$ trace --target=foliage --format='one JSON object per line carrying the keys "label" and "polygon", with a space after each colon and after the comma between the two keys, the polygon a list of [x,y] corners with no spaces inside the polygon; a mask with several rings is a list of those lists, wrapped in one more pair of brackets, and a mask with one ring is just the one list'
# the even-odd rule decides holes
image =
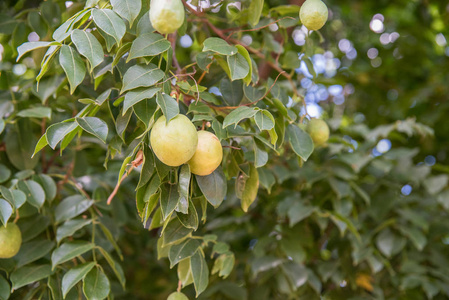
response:
{"label": "foliage", "polygon": [[[431,299],[449,298],[448,213],[449,208],[447,140],[448,84],[446,39],[449,14],[445,3],[421,1],[371,2],[334,1],[329,3],[330,19],[320,32],[308,32],[299,22],[300,1],[217,1],[203,10],[195,10],[197,0],[186,6],[186,20],[177,33],[163,36],[155,32],[149,20],[149,0],[103,1],[45,1],[1,2],[0,41],[3,49],[0,64],[0,223],[17,222],[24,241],[18,254],[10,259],[0,259],[0,299],[106,299],[168,299],[194,299]],[[192,175],[187,165],[174,168],[162,164],[151,151],[149,137],[153,124],[162,114],[169,120],[182,113],[198,127],[215,133],[224,147],[223,164],[209,176]],[[314,102],[318,102],[332,133],[328,143],[316,148],[306,129]],[[388,33],[372,32],[368,25],[375,20],[388,28]],[[317,92],[333,88],[342,91],[321,96]]]}

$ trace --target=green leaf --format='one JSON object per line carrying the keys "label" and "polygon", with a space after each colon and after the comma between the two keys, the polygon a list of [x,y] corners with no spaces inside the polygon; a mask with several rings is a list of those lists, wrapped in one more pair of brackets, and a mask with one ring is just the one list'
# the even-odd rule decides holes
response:
{"label": "green leaf", "polygon": [[40,174],[35,180],[43,187],[45,194],[46,200],[50,202],[56,197],[57,189],[57,187],[55,181],[49,176],[45,174]]}
{"label": "green leaf", "polygon": [[192,256],[198,249],[200,247],[200,243],[195,239],[188,239],[183,242],[179,244],[171,246],[170,248],[168,256],[170,261],[170,268],[173,268],[176,264],[182,260]]}
{"label": "green leaf", "polygon": [[187,296],[184,294],[180,292],[175,292],[171,293],[167,299],[168,300],[189,300]]}
{"label": "green leaf", "polygon": [[242,100],[244,95],[243,88],[243,82],[239,80],[237,81],[231,81],[227,78],[225,78],[221,80],[220,85],[220,91],[226,103],[232,106],[238,106]]}
{"label": "green leaf", "polygon": [[108,135],[108,127],[106,123],[102,120],[98,118],[94,117],[89,117],[77,118],[79,117],[75,118],[75,119],[78,125],[87,132],[95,136],[101,140],[105,143]]}
{"label": "green leaf", "polygon": [[62,45],[61,48],[59,58],[59,62],[65,73],[68,79],[70,86],[70,92],[72,95],[78,85],[81,84],[85,77],[86,69],[84,63],[78,53],[71,47],[66,45]]}
{"label": "green leaf", "polygon": [[164,231],[162,236],[163,240],[163,244],[164,246],[168,246],[180,242],[189,236],[190,236],[193,230],[185,227],[182,224],[178,219],[179,218],[174,218],[169,222]]}
{"label": "green leaf", "polygon": [[197,64],[201,70],[206,71],[208,71],[208,68],[207,68],[209,65],[213,60],[213,56],[211,52],[201,52],[196,55],[196,60]]}
{"label": "green leaf", "polygon": [[[32,218],[28,218],[22,219],[20,223],[19,224],[20,229],[22,233],[22,242],[26,242],[33,239],[47,229],[50,224],[50,218],[39,214]],[[37,227],[36,224],[40,224]]]}
{"label": "green leaf", "polygon": [[158,93],[156,99],[157,104],[158,104],[162,111],[166,119],[166,124],[168,124],[170,120],[177,116],[179,113],[179,108],[178,104],[175,99],[168,95],[164,93]]}
{"label": "green leaf", "polygon": [[[259,177],[257,169],[251,164],[250,166],[249,173],[249,177],[246,179],[242,189],[241,190],[241,206],[244,212],[247,212],[250,206],[255,200],[257,196],[259,185]],[[243,176],[245,175],[241,175],[239,177]]]}
{"label": "green leaf", "polygon": [[123,80],[123,86],[121,92],[122,93],[128,90],[140,87],[147,87],[152,86],[162,79],[165,75],[163,71],[159,69],[156,65],[149,63],[151,64],[145,65],[136,65],[129,68],[124,75]]}
{"label": "green leaf", "polygon": [[139,182],[136,189],[140,189],[139,188],[144,186],[151,178],[151,177],[154,173],[155,169],[155,165],[154,158],[152,151],[151,151],[149,146],[148,146],[144,148],[143,166],[140,173]]}
{"label": "green leaf", "polygon": [[22,56],[27,53],[36,49],[52,46],[50,45],[61,45],[60,43],[56,42],[51,42],[39,41],[37,42],[27,42],[23,44],[17,48],[18,54],[16,61],[19,61]]}
{"label": "green leaf", "polygon": [[291,285],[296,290],[307,282],[308,276],[307,269],[303,266],[295,262],[290,261],[282,265],[282,269],[284,273],[289,281]]}
{"label": "green leaf", "polygon": [[419,251],[422,251],[427,243],[427,239],[425,235],[419,230],[415,228],[411,227],[401,226],[399,228],[402,234],[410,239],[415,246]]}
{"label": "green leaf", "polygon": [[[106,43],[106,48],[109,53],[116,43],[116,39],[112,36],[108,34],[100,28],[98,28],[98,31],[101,35]],[[104,67],[102,72],[98,72],[98,74],[95,69],[94,72],[94,77],[96,78],[106,73],[106,71],[111,71],[112,74],[112,69],[111,69],[113,61],[111,57],[112,62],[110,64],[105,61],[107,60],[104,60],[102,64],[97,68]]]}
{"label": "green leaf", "polygon": [[89,32],[83,30],[75,29],[71,34],[71,38],[77,49],[79,53],[83,56],[88,60],[90,64],[90,68],[91,72],[97,66],[103,62],[104,58],[104,54],[102,46],[95,37],[94,35]]}
{"label": "green leaf", "polygon": [[217,258],[216,259],[212,270],[212,274],[216,274],[218,271],[218,275],[223,278],[227,278],[230,274],[231,273],[235,263],[235,255],[229,252],[225,252],[227,253],[221,255]]}
{"label": "green leaf", "polygon": [[121,284],[124,289],[126,284],[126,279],[122,268],[110,255],[110,254],[100,247],[101,248],[98,248],[104,257],[107,261],[109,265],[113,271],[117,278]]}
{"label": "green leaf", "polygon": [[122,19],[114,12],[109,9],[92,9],[92,15],[93,19],[96,25],[108,35],[114,38],[117,44],[120,44],[121,39],[122,39],[126,32],[126,26]]}
{"label": "green leaf", "polygon": [[2,183],[6,181],[10,178],[11,174],[11,173],[10,169],[5,166],[6,165],[0,164],[0,183]]}
{"label": "green leaf", "polygon": [[27,199],[27,195],[21,190],[12,190],[7,188],[3,186],[0,186],[0,191],[2,195],[11,205],[14,209],[18,209],[25,203]]}
{"label": "green leaf", "polygon": [[124,60],[121,60],[124,55],[129,53],[130,47],[131,49],[132,43],[130,42],[126,42],[128,43],[123,44],[116,52],[112,63],[111,66],[114,67],[122,61]]}
{"label": "green leaf", "polygon": [[35,155],[46,146],[48,145],[47,138],[45,133],[39,140],[37,144],[36,145],[35,149],[33,153],[32,157],[33,159]]}
{"label": "green leaf", "polygon": [[227,63],[228,63],[231,76],[231,80],[236,80],[246,78],[249,73],[250,67],[247,61],[244,56],[239,53],[236,54],[231,56],[227,56]]}
{"label": "green leaf", "polygon": [[196,293],[196,298],[206,289],[209,282],[209,270],[202,251],[199,250],[190,258],[191,262],[190,266],[193,279],[193,281]]}
{"label": "green leaf", "polygon": [[62,281],[62,290],[64,299],[65,299],[68,293],[77,283],[83,279],[90,270],[94,267],[96,263],[94,262],[89,262],[91,263],[86,263],[72,268],[64,274]]}
{"label": "green leaf", "polygon": [[138,16],[140,12],[142,5],[141,0],[111,0],[111,3],[115,12],[117,12],[122,18],[126,19],[129,23],[129,27],[132,27],[134,21]]}
{"label": "green leaf", "polygon": [[137,117],[145,124],[146,128],[148,128],[154,121],[155,112],[158,110],[158,106],[154,98],[150,99],[144,99],[143,101],[139,101],[138,103],[133,106],[133,110]]}
{"label": "green leaf", "polygon": [[45,38],[47,34],[48,30],[48,26],[44,19],[42,17],[40,13],[36,11],[30,11],[28,14],[27,19],[28,23],[34,32],[36,32],[40,38],[41,39]]}
{"label": "green leaf", "polygon": [[56,207],[55,212],[55,218],[57,223],[73,218],[77,216],[87,210],[95,201],[87,199],[80,195],[75,195],[66,198]]}
{"label": "green leaf", "polygon": [[287,127],[287,133],[289,140],[291,146],[294,152],[305,161],[309,158],[312,153],[314,149],[313,142],[309,134],[295,125],[292,124]]}
{"label": "green leaf", "polygon": [[199,221],[197,212],[195,207],[193,203],[190,201],[190,203],[188,207],[188,212],[187,214],[179,213],[177,215],[178,218],[185,228],[190,228],[196,231],[198,229]]}
{"label": "green leaf", "polygon": [[308,217],[314,212],[315,212],[316,208],[312,206],[308,205],[305,205],[299,198],[289,209],[287,214],[289,218],[289,226],[292,227],[296,224]]}
{"label": "green leaf", "polygon": [[179,199],[179,195],[178,191],[177,186],[172,184],[167,183],[163,185],[161,185],[161,189],[160,204],[164,221],[168,218],[175,209],[178,203]]}
{"label": "green leaf", "polygon": [[261,110],[256,113],[254,118],[256,124],[261,131],[266,130],[270,130],[274,128],[275,122],[274,118],[271,113],[267,110]]}
{"label": "green leaf", "polygon": [[237,53],[238,53],[238,49],[234,46],[229,45],[226,41],[220,38],[212,37],[207,39],[206,39],[203,44],[203,52],[208,51],[210,51],[218,53],[224,55],[233,55]]}
{"label": "green leaf", "polygon": [[258,111],[258,110],[246,106],[242,106],[234,110],[226,116],[223,122],[223,128],[225,128],[233,124],[235,124],[235,128],[236,127],[238,123],[244,119],[253,117]]}
{"label": "green leaf", "polygon": [[6,153],[9,160],[16,168],[20,170],[33,169],[39,161],[37,157],[31,158],[33,151],[35,140],[33,132],[30,121],[27,119],[20,119],[12,126],[10,126],[3,140],[6,147]]}
{"label": "green leaf", "polygon": [[42,103],[46,103],[49,98],[54,95],[56,91],[64,81],[66,77],[67,76],[61,75],[57,76],[54,76],[48,77],[42,80],[40,80],[38,84],[33,86],[33,88],[32,92],[40,99]]}
{"label": "green leaf", "polygon": [[198,185],[201,191],[206,198],[209,203],[215,207],[217,207],[221,204],[225,197],[227,192],[227,181],[223,172],[222,168],[219,166],[214,172],[207,176],[203,176],[195,175]]}
{"label": "green leaf", "polygon": [[248,22],[254,27],[258,24],[260,19],[264,3],[264,0],[252,0],[249,7],[248,11],[249,15],[248,18]]}
{"label": "green leaf", "polygon": [[105,236],[110,243],[114,248],[119,256],[121,260],[123,260],[123,256],[120,248],[117,243],[117,242],[109,229],[101,222],[98,224]]}
{"label": "green leaf", "polygon": [[[11,287],[10,286],[8,281],[1,275],[0,276],[0,299],[3,300],[7,300],[10,296]],[[171,300],[177,299],[182,300],[184,299],[177,297],[179,298],[174,298]],[[187,298],[186,298],[187,300],[189,299]]]}
{"label": "green leaf", "polygon": [[35,261],[45,256],[52,250],[55,245],[54,241],[46,240],[38,240],[22,244],[20,250],[15,257],[17,261],[17,267],[20,268],[20,267]]}
{"label": "green leaf", "polygon": [[258,168],[259,168],[265,165],[268,161],[268,153],[256,145],[255,146],[255,167]]}
{"label": "green leaf", "polygon": [[384,229],[376,238],[376,244],[378,248],[385,256],[390,257],[400,252],[404,246],[405,242],[404,238],[400,237],[396,235],[388,229]]}
{"label": "green leaf", "polygon": [[253,70],[251,58],[246,48],[241,45],[236,45],[236,47],[238,50],[239,54],[241,54],[245,59],[246,60],[249,67],[249,71],[247,75],[243,80],[246,84],[247,85],[249,85],[251,82],[252,78],[252,74]]}
{"label": "green leaf", "polygon": [[142,89],[137,89],[126,93],[123,105],[123,114],[127,112],[128,109],[132,107],[136,104],[145,99],[149,99],[153,98],[156,93],[160,91],[160,88],[140,88]]}
{"label": "green leaf", "polygon": [[46,278],[52,274],[52,270],[50,265],[44,264],[46,265],[30,266],[26,266],[15,270],[11,275],[10,279],[12,283],[12,289],[15,290],[21,287],[29,284],[34,283]]}
{"label": "green leaf", "polygon": [[71,236],[76,232],[85,226],[91,223],[93,219],[72,219],[74,220],[69,220],[67,221],[62,225],[57,228],[56,236],[56,240],[59,244],[64,238]]}
{"label": "green leaf", "polygon": [[178,190],[180,197],[177,208],[177,211],[182,212],[180,213],[186,214],[188,213],[189,201],[189,191],[191,176],[190,168],[188,164],[184,164],[181,168],[179,176],[178,185]]}
{"label": "green leaf", "polygon": [[100,300],[105,299],[109,295],[110,291],[110,285],[109,281],[107,277],[100,268],[95,267],[84,277],[83,282],[83,290],[84,294],[88,300]]}
{"label": "green leaf", "polygon": [[183,287],[184,287],[194,282],[193,281],[190,265],[190,257],[179,262],[177,272],[179,280],[180,281],[181,281]]}
{"label": "green leaf", "polygon": [[136,31],[136,35],[139,36],[146,33],[150,32],[154,32],[155,30],[153,27],[149,18],[149,13],[147,10],[141,17],[137,25]]}
{"label": "green leaf", "polygon": [[0,119],[0,135],[2,133],[5,127],[5,122],[1,117]]}
{"label": "green leaf", "polygon": [[260,185],[266,189],[270,195],[271,192],[271,189],[276,182],[276,180],[274,176],[272,171],[268,169],[264,168],[259,168],[261,169],[258,169]]}
{"label": "green leaf", "polygon": [[35,107],[27,109],[22,110],[16,115],[21,117],[38,118],[46,118],[51,119],[51,108],[47,107],[39,106],[41,107]]}
{"label": "green leaf", "polygon": [[141,35],[136,38],[132,44],[127,61],[136,58],[150,56],[154,56],[162,53],[168,50],[171,46],[170,42],[161,35],[156,33],[149,32]]}
{"label": "green leaf", "polygon": [[0,198],[0,220],[2,221],[3,225],[5,225],[9,222],[8,221],[12,214],[13,210],[13,209],[10,203],[5,200]]}
{"label": "green leaf", "polygon": [[52,266],[53,269],[59,264],[63,263],[83,254],[88,251],[93,249],[96,246],[92,243],[84,241],[76,241],[72,242],[67,242],[61,245],[61,246],[54,250],[51,256]]}
{"label": "green leaf", "polygon": [[[54,124],[47,128],[46,135],[45,135],[48,145],[53,149],[55,149],[58,143],[67,135],[78,127],[78,123],[71,121],[67,122],[63,122]],[[39,141],[38,145],[40,145],[41,141]],[[36,148],[37,150],[37,145]]]}
{"label": "green leaf", "polygon": [[39,209],[42,207],[45,201],[45,192],[41,186],[36,182],[32,180],[26,180],[28,181],[23,181],[19,182],[19,187],[25,194],[27,198],[27,202],[32,205]]}

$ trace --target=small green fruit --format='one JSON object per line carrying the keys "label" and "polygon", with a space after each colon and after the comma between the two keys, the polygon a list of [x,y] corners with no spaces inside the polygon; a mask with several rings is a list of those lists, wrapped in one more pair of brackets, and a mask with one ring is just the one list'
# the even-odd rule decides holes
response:
{"label": "small green fruit", "polygon": [[326,5],[320,0],[306,0],[301,7],[299,15],[302,23],[305,26],[310,30],[318,30],[322,28],[326,22],[328,18],[328,9]]}
{"label": "small green fruit", "polygon": [[189,300],[183,293],[179,292],[173,292],[172,295],[171,293],[167,299],[168,300]]}
{"label": "small green fruit", "polygon": [[223,157],[223,153],[221,144],[219,140],[213,133],[206,131],[198,131],[198,145],[195,153],[188,163],[190,167],[191,173],[202,176],[210,175],[221,163]]}
{"label": "small green fruit", "polygon": [[0,258],[10,258],[16,255],[21,247],[22,239],[21,231],[17,225],[13,223],[7,223],[7,227],[1,226],[0,229]]}
{"label": "small green fruit", "polygon": [[185,17],[185,13],[183,4],[181,0],[151,0],[150,7],[150,20],[153,27],[159,32],[163,34],[168,34],[173,33],[181,27],[184,21]]}
{"label": "small green fruit", "polygon": [[308,132],[312,139],[314,143],[315,147],[319,146],[323,144],[329,139],[329,135],[330,133],[329,128],[326,122],[322,120],[318,119],[312,119],[308,124],[306,130]]}
{"label": "small green fruit", "polygon": [[155,154],[160,161],[169,166],[178,166],[183,164],[190,160],[197,149],[198,141],[198,136],[196,128],[190,120],[184,115],[177,115],[176,117],[170,120],[167,125],[165,116],[162,116],[157,120],[152,129],[150,137],[150,143]]}

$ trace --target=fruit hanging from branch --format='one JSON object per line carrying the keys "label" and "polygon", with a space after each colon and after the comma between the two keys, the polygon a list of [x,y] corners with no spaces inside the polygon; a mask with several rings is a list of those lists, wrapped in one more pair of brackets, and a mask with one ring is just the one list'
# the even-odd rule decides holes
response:
{"label": "fruit hanging from branch", "polygon": [[14,223],[7,223],[6,227],[2,226],[0,228],[0,259],[5,258],[10,258],[16,255],[20,249],[22,241],[22,237],[21,232],[18,226]]}
{"label": "fruit hanging from branch", "polygon": [[169,166],[179,166],[190,160],[196,151],[198,143],[198,136],[196,128],[190,120],[184,115],[179,114],[167,123],[165,116],[161,116],[156,122],[151,132],[150,139],[151,146],[155,154],[160,161]]}
{"label": "fruit hanging from branch", "polygon": [[317,147],[323,145],[329,138],[330,131],[328,126],[326,122],[320,119],[312,119],[308,124],[306,129],[313,141],[316,148]]}
{"label": "fruit hanging from branch", "polygon": [[301,7],[299,15],[302,23],[307,29],[312,30],[318,30],[322,28],[326,22],[328,18],[328,9],[326,5],[320,0],[306,0]]}
{"label": "fruit hanging from branch", "polygon": [[206,131],[198,131],[198,145],[195,153],[188,163],[190,167],[191,172],[196,175],[205,176],[211,174],[221,163],[223,157],[223,153],[221,144],[219,140],[216,135],[210,132]]}
{"label": "fruit hanging from branch", "polygon": [[150,20],[153,27],[159,32],[163,34],[168,34],[173,33],[181,27],[184,22],[185,17],[185,13],[183,4],[181,0],[152,0],[150,4]]}

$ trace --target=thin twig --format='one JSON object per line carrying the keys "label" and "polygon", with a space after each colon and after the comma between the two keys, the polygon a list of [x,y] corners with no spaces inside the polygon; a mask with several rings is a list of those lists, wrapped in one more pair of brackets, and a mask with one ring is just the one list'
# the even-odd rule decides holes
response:
{"label": "thin twig", "polygon": [[142,164],[144,159],[143,153],[142,149],[141,151],[140,149],[136,155],[136,157],[131,163],[131,168],[127,171],[125,173],[122,177],[121,179],[116,185],[113,191],[107,200],[107,205],[110,205],[111,202],[115,195],[116,195],[121,184],[124,180],[131,172],[134,168],[136,168]]}

